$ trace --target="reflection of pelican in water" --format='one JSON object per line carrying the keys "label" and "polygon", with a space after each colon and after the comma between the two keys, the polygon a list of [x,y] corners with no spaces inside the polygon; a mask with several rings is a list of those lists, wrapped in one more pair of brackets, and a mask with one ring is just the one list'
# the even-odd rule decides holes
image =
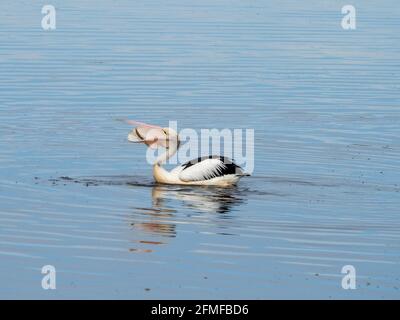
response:
{"label": "reflection of pelican in water", "polygon": [[153,187],[152,193],[153,203],[153,207],[158,208],[162,208],[168,200],[177,200],[182,201],[185,206],[195,211],[215,213],[228,213],[234,205],[242,203],[243,201],[237,189],[233,188],[197,188],[170,186],[156,185],[158,186]]}
{"label": "reflection of pelican in water", "polygon": [[177,211],[169,209],[162,208],[156,209],[158,208],[135,208],[140,214],[145,215],[151,220],[144,222],[131,223],[131,226],[138,228],[142,230],[150,233],[157,234],[170,237],[176,237],[176,224],[167,221],[174,216],[173,213]]}
{"label": "reflection of pelican in water", "polygon": [[[135,208],[135,215],[140,215],[140,222],[136,222],[131,224],[133,226],[147,232],[164,236],[172,237],[176,237],[176,224],[172,221],[176,221],[177,210],[173,209],[176,205],[172,201],[179,201],[187,208],[194,212],[203,212],[225,214],[229,213],[235,205],[243,203],[240,193],[236,188],[193,188],[181,186],[161,185],[157,185],[152,188],[152,208]],[[145,216],[147,221],[143,221]]]}

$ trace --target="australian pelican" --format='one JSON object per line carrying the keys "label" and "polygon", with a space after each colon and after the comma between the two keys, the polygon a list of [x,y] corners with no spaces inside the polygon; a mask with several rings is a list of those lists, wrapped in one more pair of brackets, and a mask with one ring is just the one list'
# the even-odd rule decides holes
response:
{"label": "australian pelican", "polygon": [[171,128],[164,128],[131,120],[125,120],[125,122],[136,127],[128,134],[128,141],[136,143],[144,143],[149,147],[155,149],[161,147],[165,149],[165,152],[158,156],[153,167],[153,173],[155,180],[159,183],[168,184],[191,185],[203,185],[226,186],[234,185],[244,176],[249,176],[249,174],[244,173],[243,169],[227,157],[219,156],[210,156],[200,157],[185,163],[169,171],[168,171],[161,166],[176,153],[180,145],[180,141],[177,132]]}

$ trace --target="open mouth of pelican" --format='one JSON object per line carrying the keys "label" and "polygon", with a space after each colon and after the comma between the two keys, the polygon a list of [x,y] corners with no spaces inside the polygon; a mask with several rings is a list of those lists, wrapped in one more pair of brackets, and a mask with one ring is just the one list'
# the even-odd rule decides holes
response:
{"label": "open mouth of pelican", "polygon": [[144,143],[145,141],[145,137],[141,135],[137,128],[135,128],[130,132],[129,133],[127,138],[129,142],[136,143]]}
{"label": "open mouth of pelican", "polygon": [[132,143],[142,143],[146,144],[150,148],[156,149],[161,146],[162,147],[166,147],[168,139],[168,135],[165,129],[157,126],[149,125],[139,123],[134,129],[130,131],[128,135],[127,140]]}

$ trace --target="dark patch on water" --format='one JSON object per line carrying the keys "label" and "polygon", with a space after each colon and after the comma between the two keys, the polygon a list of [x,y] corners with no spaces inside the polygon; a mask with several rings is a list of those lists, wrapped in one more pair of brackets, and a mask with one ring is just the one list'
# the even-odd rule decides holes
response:
{"label": "dark patch on water", "polygon": [[149,187],[153,187],[157,184],[150,180],[146,181],[146,179],[140,180],[136,177],[122,175],[118,176],[106,176],[84,177],[76,177],[62,176],[58,178],[52,178],[48,180],[54,185],[70,183],[82,184],[88,187],[91,186],[126,186]]}

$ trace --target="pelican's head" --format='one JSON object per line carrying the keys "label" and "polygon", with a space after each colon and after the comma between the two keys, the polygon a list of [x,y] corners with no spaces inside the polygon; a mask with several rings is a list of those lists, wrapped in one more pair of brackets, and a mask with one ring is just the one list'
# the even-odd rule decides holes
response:
{"label": "pelican's head", "polygon": [[166,128],[162,128],[162,131],[165,133],[166,137],[166,144],[163,146],[168,149],[171,148],[178,149],[180,145],[179,135],[178,134],[174,129],[167,127]]}

